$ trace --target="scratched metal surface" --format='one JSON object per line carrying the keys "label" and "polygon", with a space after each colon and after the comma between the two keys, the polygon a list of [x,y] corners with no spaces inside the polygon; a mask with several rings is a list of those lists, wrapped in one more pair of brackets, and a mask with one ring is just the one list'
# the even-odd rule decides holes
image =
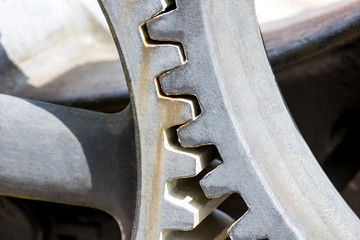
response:
{"label": "scratched metal surface", "polygon": [[[230,193],[239,192],[249,206],[249,211],[229,229],[231,239],[250,239],[266,237],[270,239],[354,239],[359,235],[359,220],[351,211],[325,176],[292,122],[278,90],[265,54],[251,1],[202,1],[196,2],[178,1],[175,11],[170,2],[144,0],[135,2],[103,0],[101,4],[113,31],[128,82],[132,108],[119,114],[109,115],[23,100],[1,95],[1,134],[6,137],[0,143],[0,148],[3,153],[0,190],[2,194],[96,207],[109,212],[118,220],[124,239],[170,239],[175,236],[179,239],[226,239],[226,231],[233,220],[215,209]],[[210,165],[218,154],[209,144],[215,145],[220,154],[221,163],[218,167]],[[205,236],[202,230],[209,228],[213,230]],[[181,146],[177,140],[178,130]],[[207,199],[201,189],[211,198]]]}

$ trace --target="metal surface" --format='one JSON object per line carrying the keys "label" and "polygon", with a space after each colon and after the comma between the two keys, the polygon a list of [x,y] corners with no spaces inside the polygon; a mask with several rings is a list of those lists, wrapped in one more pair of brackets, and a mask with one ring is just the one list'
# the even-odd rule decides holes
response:
{"label": "metal surface", "polygon": [[[342,2],[333,6],[311,11],[285,20],[261,25],[262,32],[269,59],[280,87],[295,119],[300,115],[298,107],[292,107],[293,98],[288,98],[290,92],[294,92],[297,88],[288,83],[293,83],[292,76],[298,72],[294,67],[320,54],[329,55],[334,51],[339,51],[338,48],[358,40],[358,36],[359,0],[342,1]],[[35,65],[31,71],[42,75],[39,79],[46,79],[47,84],[35,88],[30,85],[23,86],[19,92],[9,90],[9,87],[2,86],[0,91],[10,95],[65,105],[108,112],[114,112],[122,110],[129,103],[129,96],[120,62],[116,57],[115,49],[108,46],[104,49],[103,42],[97,42],[87,51],[85,65],[78,65],[78,59],[67,55],[74,52],[79,55],[86,51],[81,47],[74,49],[72,48],[75,43],[63,45],[61,57],[66,59],[68,63],[72,64],[71,69],[65,72],[58,72],[58,67],[53,67],[52,58],[46,63],[47,68],[56,70],[57,78],[51,78],[44,72],[36,71]],[[0,55],[3,60],[1,64],[0,81],[5,85],[14,85],[21,84],[27,77],[21,66],[12,56],[11,52],[4,43],[12,44],[26,52],[28,47],[16,42],[3,41],[3,50]],[[50,24],[43,28],[41,20],[35,19],[31,23],[31,27],[25,31],[17,32],[16,36],[24,38],[30,34],[35,34],[34,29],[42,29],[51,32],[59,23],[55,17]],[[96,53],[99,48],[113,59],[104,59]],[[91,30],[85,35],[95,40],[100,36]],[[46,34],[41,34],[42,38],[38,42],[49,42],[57,40],[45,38]],[[355,68],[342,70],[348,73],[353,72],[357,73]],[[8,32],[2,32],[1,39],[6,39]],[[333,71],[340,80],[342,73]],[[3,22],[11,16],[2,15]],[[88,29],[86,21],[82,21],[84,28]],[[286,77],[281,72],[285,70],[289,72]],[[307,142],[312,148],[312,142],[308,142],[308,137],[304,136]],[[317,80],[312,79],[307,81],[307,85]],[[37,51],[32,57],[38,59]],[[325,62],[324,58],[317,60],[321,65],[320,61]],[[81,45],[78,40],[74,39],[77,45]],[[305,111],[300,110],[302,115],[306,115]],[[62,21],[63,26],[70,23]],[[85,10],[76,8],[76,12]],[[51,8],[46,14],[52,14]],[[113,45],[112,41],[105,44]],[[312,75],[320,74],[313,71]],[[89,17],[88,22],[94,21]],[[299,128],[302,132],[302,123]],[[67,29],[68,25],[61,28]],[[93,55],[99,56],[94,59]],[[330,42],[325,39],[332,39]],[[8,57],[6,51],[10,53]],[[358,56],[354,52],[354,57]],[[346,69],[346,64],[342,64]],[[313,147],[312,151],[317,151]],[[105,34],[102,29],[99,30]]]}
{"label": "metal surface", "polygon": [[138,1],[134,2],[120,1],[102,1],[101,3],[113,31],[128,82],[131,96],[134,117],[137,146],[137,160],[140,167],[139,171],[138,188],[137,225],[133,235],[133,239],[158,239],[162,229],[176,229],[189,230],[193,228],[216,208],[226,196],[219,199],[208,200],[199,187],[198,181],[174,182],[167,182],[175,178],[191,177],[201,172],[212,159],[212,151],[205,148],[192,150],[183,149],[176,142],[176,133],[170,128],[194,119],[195,110],[192,99],[186,96],[175,98],[166,97],[161,91],[158,79],[163,73],[183,63],[180,47],[175,44],[164,42],[153,42],[148,36],[146,25],[148,20],[166,8],[160,1]]}
{"label": "metal surface", "polygon": [[126,233],[132,229],[135,207],[136,183],[136,161],[128,161],[135,158],[135,149],[132,118],[130,110],[126,110],[119,114],[109,115],[32,101],[28,101],[13,97],[1,95],[0,100],[0,133],[3,137],[0,143],[1,156],[0,191],[3,195],[66,203],[98,208],[111,213],[116,212],[115,218],[121,223],[121,230]]}
{"label": "metal surface", "polygon": [[[359,132],[357,123],[359,118],[360,100],[359,92],[360,88],[360,34],[359,29],[360,25],[360,1],[344,1],[333,6],[318,10],[284,22],[277,22],[263,26],[263,36],[270,62],[275,72],[276,79],[288,106],[304,138],[331,181],[339,191],[345,188],[349,181],[356,175],[360,168],[358,149],[360,142],[357,136]],[[349,198],[344,199],[348,201],[353,201]]]}
{"label": "metal surface", "polygon": [[228,230],[232,239],[252,239],[259,238],[282,239],[355,239],[359,234],[359,220],[342,199],[320,168],[295,126],[283,102],[268,63],[257,24],[252,1],[201,1],[197,2],[177,1],[177,9],[165,15],[155,18],[149,25],[150,38],[158,40],[183,42],[184,46],[187,62],[162,78],[161,83],[164,92],[171,94],[192,94],[197,96],[202,112],[195,120],[179,129],[179,138],[183,146],[192,147],[213,143],[218,149],[223,162],[220,166],[201,180],[201,185],[208,197],[216,197],[234,192],[240,193],[249,207],[249,211]]}
{"label": "metal surface", "polygon": [[[230,228],[229,234],[232,239],[355,239],[360,235],[359,220],[351,211],[328,180],[295,127],[278,90],[265,54],[256,20],[252,1],[167,1],[151,0],[127,1],[101,0],[100,3],[110,24],[120,55],[130,91],[131,107],[119,114],[109,115],[19,99],[4,95],[0,95],[0,132],[3,137],[0,143],[1,156],[0,193],[6,195],[89,206],[108,211],[119,223],[124,239],[223,239],[233,219],[215,209],[232,193],[240,193],[250,210]],[[211,199],[206,198],[201,187],[205,192]]]}

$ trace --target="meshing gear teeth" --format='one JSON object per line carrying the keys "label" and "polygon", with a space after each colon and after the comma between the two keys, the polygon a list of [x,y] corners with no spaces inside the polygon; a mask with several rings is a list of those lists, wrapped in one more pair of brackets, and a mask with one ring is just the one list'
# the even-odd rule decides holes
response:
{"label": "meshing gear teeth", "polygon": [[[196,117],[193,102],[187,98],[173,98],[162,95],[158,80],[162,74],[182,64],[182,56],[179,47],[173,44],[152,41],[148,36],[146,29],[146,22],[156,14],[164,10],[160,0],[139,0],[135,1],[119,0],[102,0],[100,3],[110,24],[120,55],[128,82],[136,128],[137,156],[138,165],[140,169],[138,183],[138,200],[136,212],[136,223],[132,236],[125,236],[125,239],[151,240],[160,238],[165,239],[161,232],[168,229],[190,230],[195,227],[213,211],[227,196],[216,199],[207,199],[199,185],[199,181],[185,181],[173,179],[194,176],[202,172],[213,159],[212,152],[205,149],[183,149],[180,144],[176,144],[177,138],[176,132],[172,133],[172,127],[189,121]],[[214,226],[214,234],[218,234],[225,229],[223,225]],[[131,232],[128,226],[121,226],[127,232]]]}
{"label": "meshing gear teeth", "polygon": [[226,231],[231,223],[233,223],[233,219],[227,215],[216,209],[212,214],[203,221],[202,221],[196,229],[192,231],[163,231],[163,239],[172,239],[176,240],[180,239],[193,240],[222,240],[226,239],[228,235],[227,235]]}
{"label": "meshing gear teeth", "polygon": [[175,10],[152,19],[148,24],[151,39],[183,42],[187,60],[185,64],[163,76],[161,80],[162,89],[168,94],[193,94],[197,96],[202,111],[200,117],[178,129],[181,144],[186,147],[194,147],[206,144],[215,144],[223,161],[220,167],[209,173],[201,183],[207,196],[214,197],[228,193],[240,193],[249,207],[248,212],[230,228],[229,234],[232,239],[257,239],[261,238],[276,239],[357,239],[360,235],[359,220],[346,204],[322,171],[294,124],[281,97],[266,57],[255,15],[253,0],[179,0]]}

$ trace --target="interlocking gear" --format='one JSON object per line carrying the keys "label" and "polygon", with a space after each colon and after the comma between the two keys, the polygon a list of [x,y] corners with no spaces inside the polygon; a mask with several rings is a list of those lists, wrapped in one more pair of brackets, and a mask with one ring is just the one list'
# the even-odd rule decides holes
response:
{"label": "interlocking gear", "polygon": [[[163,0],[99,0],[110,26],[120,55],[130,91],[131,107],[118,114],[109,115],[1,96],[0,129],[5,140],[0,141],[2,171],[0,171],[0,193],[5,195],[68,203],[98,208],[108,212],[118,221],[124,239],[225,239],[229,235],[233,239],[355,239],[360,235],[359,220],[344,202],[320,168],[294,124],[281,97],[266,57],[255,15],[253,0],[183,0],[179,1]],[[236,221],[216,208],[232,193],[239,193],[248,205],[249,211]]]}
{"label": "interlocking gear", "polygon": [[[178,129],[181,146],[195,150],[199,146],[212,144],[216,146],[223,162],[200,181],[206,195],[215,201],[224,200],[217,197],[233,193],[240,193],[249,207],[249,211],[231,227],[229,234],[232,239],[256,239],[260,238],[281,239],[350,239],[359,234],[359,221],[333,187],[320,168],[294,124],[281,97],[266,57],[255,15],[253,1],[187,1],[167,2],[163,9],[153,1],[139,1],[135,3],[113,3],[107,0],[103,3],[114,31],[131,87],[139,136],[142,173],[141,200],[137,238],[143,239],[153,233],[155,237],[159,230],[170,229],[188,229],[191,225],[196,226],[197,221],[185,221],[175,222],[167,215],[180,216],[186,209],[168,207],[166,201],[161,200],[163,193],[167,196],[166,181],[172,178],[186,177],[196,174],[182,157],[182,148],[168,159],[163,148],[166,137],[162,137],[163,132],[170,127],[192,120]],[[166,106],[158,101],[164,97],[176,105],[185,95],[195,95],[199,103],[201,112],[197,118],[168,118],[184,113],[183,108]],[[177,68],[175,49],[178,43],[182,43],[185,62]],[[157,222],[160,227],[156,227],[146,218],[156,219],[156,212],[162,212]],[[138,28],[143,38],[141,43],[137,29]],[[154,192],[154,183],[161,189]],[[166,8],[175,10],[163,13]],[[158,113],[149,118],[148,113]],[[161,89],[170,96],[163,96]],[[158,143],[149,147],[150,142]]]}

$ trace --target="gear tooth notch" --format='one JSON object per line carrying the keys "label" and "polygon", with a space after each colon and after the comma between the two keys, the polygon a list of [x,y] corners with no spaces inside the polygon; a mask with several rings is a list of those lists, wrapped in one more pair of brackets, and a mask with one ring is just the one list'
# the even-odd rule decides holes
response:
{"label": "gear tooth notch", "polygon": [[227,186],[224,182],[224,176],[226,176],[226,172],[223,171],[224,167],[222,162],[219,166],[205,176],[200,180],[200,184],[205,194],[208,198],[215,198],[232,192],[231,189],[227,188]]}
{"label": "gear tooth notch", "polygon": [[203,118],[201,114],[200,116],[193,121],[190,122],[184,125],[178,129],[178,133],[179,139],[180,142],[183,147],[196,147],[204,145],[211,145],[210,138],[209,139],[208,129],[206,128],[206,124],[204,124]]}
{"label": "gear tooth notch", "polygon": [[182,28],[182,20],[179,16],[179,12],[176,9],[160,15],[148,21],[147,23],[150,37],[155,40],[168,41],[173,41],[182,42],[184,34]]}
{"label": "gear tooth notch", "polygon": [[186,75],[187,65],[185,64],[163,75],[160,80],[161,85],[162,89],[166,94],[173,95],[193,94],[194,91],[191,85],[189,85],[189,81],[185,81],[185,78],[188,78],[187,73]]}

